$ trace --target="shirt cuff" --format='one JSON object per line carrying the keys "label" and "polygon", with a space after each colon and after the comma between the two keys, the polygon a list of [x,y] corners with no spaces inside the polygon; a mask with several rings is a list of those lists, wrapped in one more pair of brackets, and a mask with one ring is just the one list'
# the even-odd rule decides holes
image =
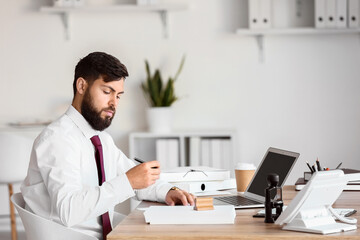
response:
{"label": "shirt cuff", "polygon": [[125,173],[122,175],[118,176],[110,181],[110,182],[116,190],[116,192],[118,200],[119,203],[124,201],[134,196],[135,194],[135,193]]}
{"label": "shirt cuff", "polygon": [[169,191],[174,185],[170,184],[166,182],[163,182],[158,185],[157,193],[157,197],[159,202],[165,202],[165,200],[166,196]]}

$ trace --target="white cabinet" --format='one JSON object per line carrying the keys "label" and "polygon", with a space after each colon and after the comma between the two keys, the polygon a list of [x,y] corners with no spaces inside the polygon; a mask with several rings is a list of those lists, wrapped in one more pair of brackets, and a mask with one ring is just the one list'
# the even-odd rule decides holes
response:
{"label": "white cabinet", "polygon": [[131,133],[129,139],[129,157],[133,159],[136,157],[146,161],[155,160],[153,159],[159,160],[163,168],[169,168],[177,166],[197,166],[202,165],[228,169],[233,171],[236,151],[236,145],[235,132],[231,131],[209,131],[207,132],[180,132],[165,134],[161,134],[145,132]]}

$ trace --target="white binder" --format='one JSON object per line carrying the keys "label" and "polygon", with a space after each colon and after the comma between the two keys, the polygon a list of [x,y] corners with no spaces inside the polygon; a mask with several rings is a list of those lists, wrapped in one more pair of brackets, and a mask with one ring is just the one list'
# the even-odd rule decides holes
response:
{"label": "white binder", "polygon": [[162,169],[171,169],[179,166],[179,141],[176,139],[157,139],[156,142],[156,158],[160,163]]}
{"label": "white binder", "polygon": [[194,137],[190,137],[189,142],[190,147],[189,154],[189,165],[192,166],[198,166],[202,164],[200,164],[201,150],[201,139],[202,138],[193,136]]}
{"label": "white binder", "polygon": [[168,153],[168,143],[167,139],[157,139],[156,142],[156,160],[160,162],[161,168],[167,169]]}
{"label": "white binder", "polygon": [[209,139],[201,139],[201,158],[200,165],[205,166],[210,166],[212,165],[211,154],[211,140]]}
{"label": "white binder", "polygon": [[326,0],[315,0],[315,27],[318,28],[325,28],[326,26],[325,18],[326,6]]}
{"label": "white binder", "polygon": [[166,167],[169,169],[171,169],[179,166],[180,162],[179,159],[179,143],[178,139],[168,139],[168,157]]}
{"label": "white binder", "polygon": [[210,143],[211,149],[211,167],[219,168],[223,168],[222,163],[223,159],[222,158],[222,141],[221,139],[217,139],[213,138],[215,139],[211,139],[211,145]]}
{"label": "white binder", "polygon": [[179,167],[172,169],[162,170],[160,174],[160,179],[169,182],[189,182],[204,181],[202,182],[209,181],[222,181],[230,179],[230,172],[229,170],[213,168],[209,167],[201,166],[196,167]]}
{"label": "white binder", "polygon": [[348,20],[349,28],[358,28],[359,26],[359,14],[360,10],[359,5],[359,0],[348,0]]}
{"label": "white binder", "polygon": [[232,189],[236,188],[236,182],[234,178],[230,179],[229,179],[217,181],[199,181],[179,182],[169,182],[172,184],[178,187],[183,190],[185,190],[190,193],[192,193],[196,195],[196,193],[205,192],[210,192],[214,191]]}
{"label": "white binder", "polygon": [[326,0],[326,12],[325,16],[326,27],[329,28],[336,28],[336,1],[338,0]]}
{"label": "white binder", "polygon": [[272,4],[272,0],[260,0],[260,8],[261,24],[260,24],[262,28],[266,29],[270,28],[272,23],[271,9]]}
{"label": "white binder", "polygon": [[339,28],[346,28],[347,26],[347,0],[336,0],[336,27]]}
{"label": "white binder", "polygon": [[260,0],[248,0],[248,5],[249,23],[249,28],[252,29],[257,29],[261,28],[260,21],[260,10],[259,6],[260,4]]}

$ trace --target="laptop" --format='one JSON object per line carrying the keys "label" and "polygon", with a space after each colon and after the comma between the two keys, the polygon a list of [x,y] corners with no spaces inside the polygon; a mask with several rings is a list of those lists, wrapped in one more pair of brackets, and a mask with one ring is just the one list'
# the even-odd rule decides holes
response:
{"label": "laptop", "polygon": [[288,151],[274,148],[270,147],[267,151],[248,186],[245,192],[240,194],[214,197],[213,201],[214,205],[234,205],[235,209],[249,208],[264,207],[265,197],[265,190],[268,186],[267,177],[269,173],[275,173],[279,175],[279,186],[283,187],[286,180],[300,154],[298,153]]}

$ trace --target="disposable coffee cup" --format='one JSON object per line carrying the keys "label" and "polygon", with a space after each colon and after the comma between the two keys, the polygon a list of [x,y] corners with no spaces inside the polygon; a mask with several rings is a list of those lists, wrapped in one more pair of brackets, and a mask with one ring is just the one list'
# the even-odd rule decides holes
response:
{"label": "disposable coffee cup", "polygon": [[237,163],[235,167],[235,174],[237,187],[237,191],[240,192],[245,192],[246,189],[251,180],[254,175],[256,168],[256,167],[254,164],[250,163]]}

